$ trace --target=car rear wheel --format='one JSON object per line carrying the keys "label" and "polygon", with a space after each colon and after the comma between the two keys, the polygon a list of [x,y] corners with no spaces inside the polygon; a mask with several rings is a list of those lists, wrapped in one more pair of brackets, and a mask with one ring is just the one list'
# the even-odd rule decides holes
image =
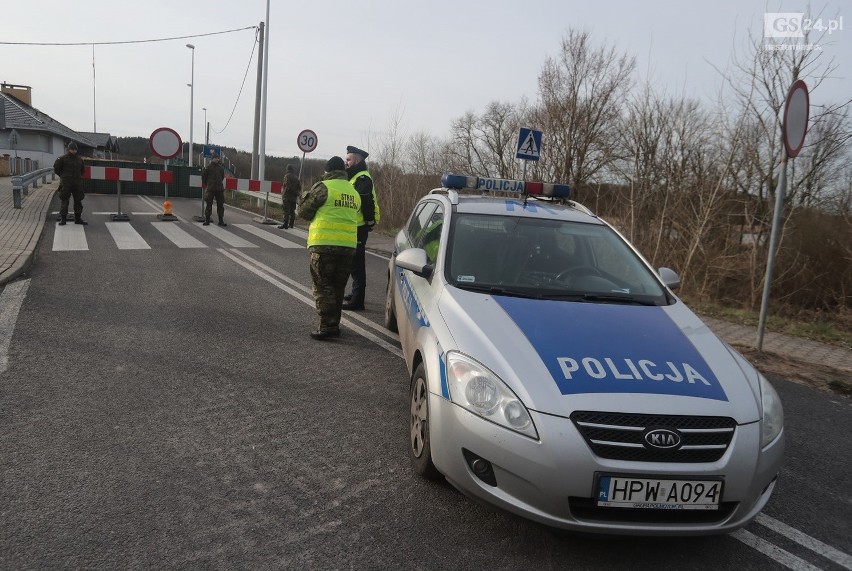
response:
{"label": "car rear wheel", "polygon": [[398,326],[394,308],[394,295],[392,275],[389,273],[386,294],[386,298],[384,312],[384,327],[390,331],[395,333],[398,332]]}
{"label": "car rear wheel", "polygon": [[415,473],[425,478],[433,480],[440,479],[441,475],[433,464],[431,457],[431,445],[429,423],[429,394],[424,365],[421,363],[416,369],[412,377],[410,391],[410,444],[409,451],[413,469]]}

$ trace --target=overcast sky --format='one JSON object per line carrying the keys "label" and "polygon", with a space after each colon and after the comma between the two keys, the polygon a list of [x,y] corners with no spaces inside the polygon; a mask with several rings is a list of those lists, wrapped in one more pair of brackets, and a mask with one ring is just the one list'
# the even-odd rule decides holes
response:
{"label": "overcast sky", "polygon": [[[720,0],[711,3],[680,0],[529,0],[525,2],[498,0],[363,0],[359,2],[336,0],[271,1],[265,150],[268,156],[302,156],[295,142],[300,130],[315,130],[319,142],[310,159],[342,155],[349,143],[371,151],[396,117],[404,135],[422,131],[446,138],[452,121],[470,111],[481,114],[490,101],[516,102],[537,100],[537,79],[546,58],[556,56],[569,27],[589,31],[595,45],[606,44],[637,58],[637,80],[649,79],[672,94],[713,100],[723,84],[718,69],[729,69],[733,51],[744,56],[749,33],[761,39],[765,12],[803,12],[809,8],[806,1]],[[150,0],[131,2],[120,0],[30,0],[3,7],[0,22],[0,82],[33,87],[33,105],[74,130],[108,132],[115,136],[149,136],[158,127],[170,127],[189,141],[191,87],[194,50],[193,141],[203,143],[205,111],[212,143],[252,151],[258,63],[254,27],[266,19],[266,0]],[[835,58],[836,76],[810,95],[812,104],[848,99],[852,93],[852,4],[842,0],[811,4],[826,21],[842,17],[843,28],[826,37],[822,55]],[[4,42],[89,44],[76,46],[14,45]]]}

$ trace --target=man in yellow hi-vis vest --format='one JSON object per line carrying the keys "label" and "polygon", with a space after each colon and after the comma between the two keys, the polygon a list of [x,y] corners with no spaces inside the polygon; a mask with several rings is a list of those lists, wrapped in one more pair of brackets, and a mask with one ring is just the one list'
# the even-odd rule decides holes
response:
{"label": "man in yellow hi-vis vest", "polygon": [[316,309],[320,319],[319,329],[310,333],[313,339],[322,340],[341,335],[339,326],[345,289],[351,269],[357,241],[357,221],[361,203],[359,195],[348,179],[343,158],[336,156],[327,161],[323,178],[299,197],[297,216],[310,222],[307,243],[311,256],[310,265]]}
{"label": "man in yellow hi-vis vest", "polygon": [[368,152],[353,146],[347,146],[346,165],[346,171],[350,181],[358,192],[361,200],[361,208],[358,219],[357,244],[351,275],[352,279],[351,293],[345,297],[343,309],[354,310],[365,310],[366,266],[366,244],[368,235],[380,218],[380,211],[373,182],[365,161],[368,156]]}

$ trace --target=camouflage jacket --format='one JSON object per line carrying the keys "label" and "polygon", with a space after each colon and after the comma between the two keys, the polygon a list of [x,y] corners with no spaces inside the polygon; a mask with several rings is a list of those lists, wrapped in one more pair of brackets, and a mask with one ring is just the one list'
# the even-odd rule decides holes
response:
{"label": "camouflage jacket", "polygon": [[291,172],[287,172],[283,180],[283,186],[282,199],[291,202],[296,202],[299,197],[301,190],[301,184],[299,178]]}
{"label": "camouflage jacket", "polygon": [[83,159],[75,154],[67,153],[56,159],[53,167],[55,174],[59,176],[62,181],[81,181],[85,170],[85,165]]}

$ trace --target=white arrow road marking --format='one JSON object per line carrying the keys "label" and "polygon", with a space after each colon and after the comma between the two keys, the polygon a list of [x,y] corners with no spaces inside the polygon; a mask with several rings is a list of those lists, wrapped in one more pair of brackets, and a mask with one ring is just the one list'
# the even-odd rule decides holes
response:
{"label": "white arrow road marking", "polygon": [[8,368],[9,360],[8,353],[12,337],[20,309],[27,292],[30,283],[30,279],[9,283],[0,294],[0,373],[5,372]]}

